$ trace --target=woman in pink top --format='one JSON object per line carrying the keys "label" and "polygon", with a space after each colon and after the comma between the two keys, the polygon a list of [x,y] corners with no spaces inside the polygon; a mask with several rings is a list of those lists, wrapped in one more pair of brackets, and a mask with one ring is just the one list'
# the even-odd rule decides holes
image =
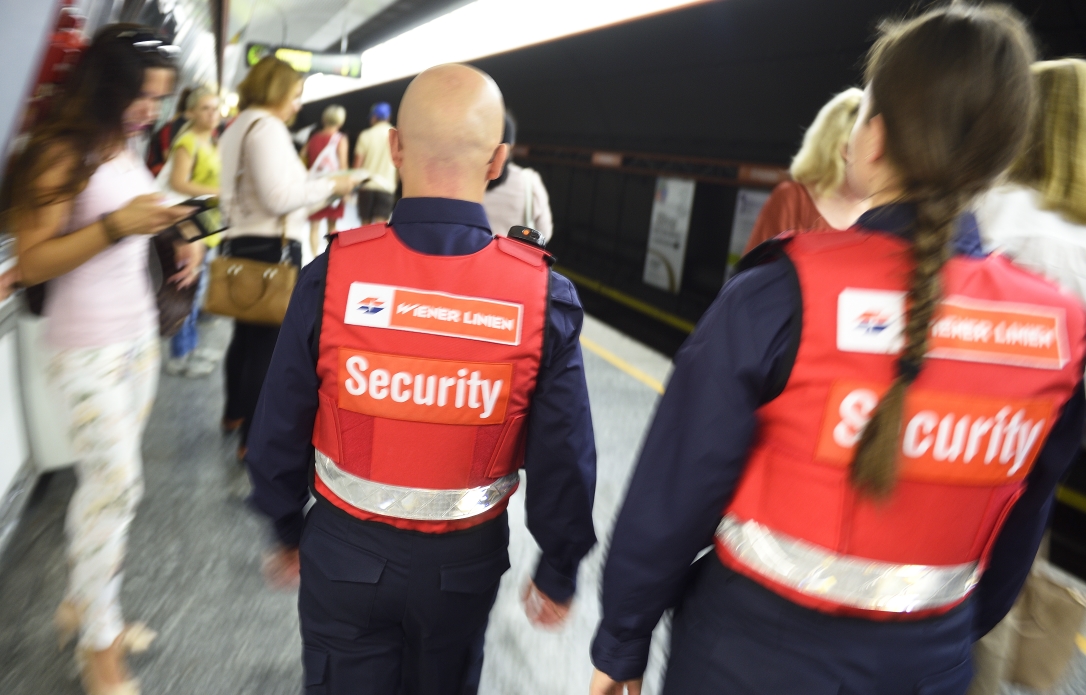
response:
{"label": "woman in pink top", "polygon": [[[66,422],[77,459],[78,486],[70,502],[67,519],[70,575],[66,596],[56,616],[62,643],[79,631],[78,655],[85,689],[90,695],[137,695],[138,689],[125,666],[125,652],[144,646],[153,634],[141,626],[125,626],[118,601],[129,527],[142,493],[141,437],[154,393],[159,366],[156,303],[148,278],[148,236],[173,225],[191,213],[193,209],[161,206],[150,171],[128,146],[129,138],[147,129],[158,117],[160,101],[171,93],[174,84],[173,47],[165,45],[147,30],[135,25],[111,25],[97,34],[47,119],[33,130],[27,148],[10,163],[2,204],[18,239],[19,271],[25,285],[46,283],[46,341],[53,352],[48,376],[63,397]],[[187,267],[170,280],[185,285],[195,276]]]}

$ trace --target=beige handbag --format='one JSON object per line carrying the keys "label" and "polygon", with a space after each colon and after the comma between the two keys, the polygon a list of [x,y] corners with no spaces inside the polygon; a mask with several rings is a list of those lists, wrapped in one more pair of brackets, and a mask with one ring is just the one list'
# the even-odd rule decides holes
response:
{"label": "beige handbag", "polygon": [[1077,648],[1076,639],[1086,614],[1086,597],[1076,588],[1074,580],[1069,580],[1045,561],[1038,559],[1016,604],[1018,641],[1013,666],[1009,675],[1009,681],[1029,688],[1047,690],[1062,680]]}
{"label": "beige handbag", "polygon": [[[290,262],[286,232],[285,217],[280,217],[279,222],[281,232],[282,256],[279,263],[271,263],[250,259],[221,255],[210,262],[209,283],[204,308],[209,313],[230,317],[242,322],[269,325],[278,325],[282,324],[298,275],[298,268]],[[235,196],[239,196],[242,170],[240,161],[235,181]],[[245,139],[258,120],[253,121],[244,135],[239,150],[239,158],[243,158]]]}

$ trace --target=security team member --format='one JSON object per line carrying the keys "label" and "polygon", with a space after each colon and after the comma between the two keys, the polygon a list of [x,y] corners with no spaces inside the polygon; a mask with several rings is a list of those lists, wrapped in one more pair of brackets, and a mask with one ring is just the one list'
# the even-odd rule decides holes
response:
{"label": "security team member", "polygon": [[[299,601],[307,692],[360,695],[475,693],[481,669],[484,632],[501,576],[509,566],[506,506],[523,463],[530,479],[526,498],[527,524],[543,550],[525,601],[530,619],[538,625],[558,625],[568,612],[579,563],[595,541],[591,515],[595,481],[595,449],[578,335],[584,315],[571,282],[549,270],[547,253],[533,245],[492,235],[481,204],[487,181],[498,175],[508,151],[501,141],[503,108],[500,91],[488,76],[464,65],[445,65],[423,72],[407,87],[390,141],[405,193],[390,222],[341,233],[299,278],[256,415],[248,455],[255,505],[273,520],[281,545],[270,566],[281,581],[300,569]],[[302,522],[310,489],[318,501]]]}
{"label": "security team member", "polygon": [[[1077,450],[1085,414],[1082,387],[1086,316],[1076,300],[1001,258],[950,257],[952,229],[965,204],[1010,163],[1030,126],[1032,45],[1021,20],[1009,10],[954,4],[886,28],[869,56],[865,97],[847,149],[849,185],[873,202],[853,229],[803,234],[761,246],[717,299],[680,355],[650,432],[615,530],[603,578],[603,616],[593,644],[593,695],[639,692],[653,628],[667,606],[677,603],[664,694],[945,695],[965,693],[971,680],[970,644],[1005,615],[1024,581],[1045,526],[1055,486]],[[699,550],[715,541],[715,550],[689,568]]]}

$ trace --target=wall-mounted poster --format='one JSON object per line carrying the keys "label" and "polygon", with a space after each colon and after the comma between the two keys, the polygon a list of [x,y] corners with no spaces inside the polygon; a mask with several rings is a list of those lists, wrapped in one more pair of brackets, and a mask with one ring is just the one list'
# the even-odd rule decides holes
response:
{"label": "wall-mounted poster", "polygon": [[681,283],[689,227],[696,182],[692,180],[667,177],[657,177],[643,277],[645,283],[673,293],[678,293]]}
{"label": "wall-mounted poster", "polygon": [[736,203],[729,249],[727,276],[730,277],[736,265],[742,256],[758,216],[770,195],[770,191],[760,189],[740,188],[737,193]]}

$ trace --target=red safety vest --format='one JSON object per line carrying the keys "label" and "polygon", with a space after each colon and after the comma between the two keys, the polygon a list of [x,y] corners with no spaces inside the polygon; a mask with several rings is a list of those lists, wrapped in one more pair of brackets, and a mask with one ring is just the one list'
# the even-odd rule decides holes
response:
{"label": "red safety vest", "polygon": [[849,482],[849,470],[860,431],[896,373],[910,264],[908,244],[894,236],[855,229],[801,234],[785,242],[785,250],[795,268],[802,298],[802,334],[793,369],[782,394],[758,410],[758,428],[744,473],[717,531],[716,546],[721,562],[800,605],[831,613],[890,619],[938,614],[962,602],[975,586],[1003,521],[1024,489],[1025,480],[1054,423],[1082,376],[1086,319],[1081,304],[1046,281],[1015,267],[1005,257],[952,258],[942,271],[943,299],[930,329],[928,360],[906,397],[896,487],[887,500],[875,501],[858,493]]}
{"label": "red safety vest", "polygon": [[337,234],[330,244],[317,369],[320,380],[319,407],[313,434],[316,457],[314,487],[317,494],[357,518],[380,521],[399,528],[439,533],[470,527],[501,514],[517,484],[517,472],[523,463],[527,418],[542,353],[549,293],[549,268],[545,251],[501,236],[474,254],[455,256],[426,255],[406,247],[386,224],[378,224]]}

